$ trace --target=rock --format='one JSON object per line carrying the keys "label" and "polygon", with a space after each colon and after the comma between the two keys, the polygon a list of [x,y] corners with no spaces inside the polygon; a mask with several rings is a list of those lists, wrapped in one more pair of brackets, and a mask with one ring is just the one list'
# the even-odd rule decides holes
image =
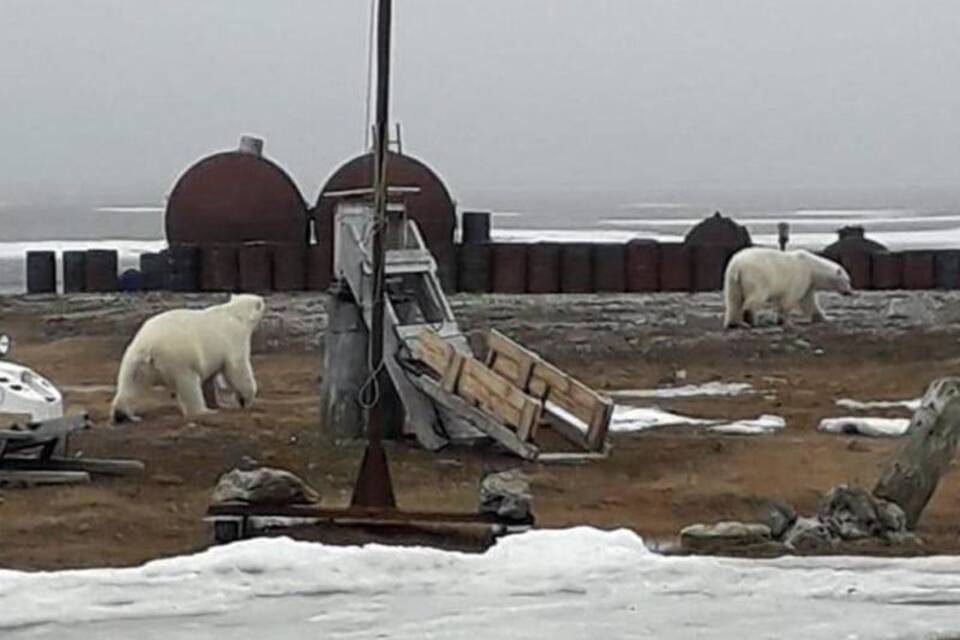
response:
{"label": "rock", "polygon": [[845,540],[854,540],[871,537],[883,537],[884,527],[877,512],[876,499],[864,490],[843,485],[832,488],[822,499],[818,512],[818,519],[835,535]]}
{"label": "rock", "polygon": [[261,467],[253,470],[245,470],[235,469],[221,476],[213,492],[212,503],[217,504],[228,502],[243,502],[251,504],[263,504],[276,505],[314,503],[319,502],[321,495],[295,475],[285,470],[265,467]]}
{"label": "rock", "polygon": [[185,482],[183,478],[174,474],[157,474],[152,477],[152,480],[158,484],[168,486],[181,486]]}
{"label": "rock", "polygon": [[481,482],[480,491],[481,512],[495,514],[499,517],[518,522],[528,521],[531,516],[531,510],[532,496],[528,479],[519,469],[488,474]]}
{"label": "rock", "polygon": [[835,546],[835,540],[829,529],[818,518],[804,517],[799,517],[783,537],[783,542],[791,549],[806,553],[827,551]]}
{"label": "rock", "polygon": [[771,529],[765,524],[729,521],[713,524],[696,524],[690,525],[681,530],[680,535],[681,548],[696,552],[716,552],[749,545],[768,543],[772,538]]}
{"label": "rock", "polygon": [[895,503],[880,499],[876,499],[877,513],[880,521],[887,536],[906,533],[907,528],[907,524],[905,512]]}
{"label": "rock", "polygon": [[793,507],[785,502],[777,500],[770,500],[766,508],[766,512],[762,521],[769,527],[771,534],[774,539],[781,539],[784,535],[793,525],[797,519],[798,515]]}
{"label": "rock", "polygon": [[261,465],[258,460],[248,455],[244,455],[241,459],[238,467],[242,470],[249,471],[256,468]]}

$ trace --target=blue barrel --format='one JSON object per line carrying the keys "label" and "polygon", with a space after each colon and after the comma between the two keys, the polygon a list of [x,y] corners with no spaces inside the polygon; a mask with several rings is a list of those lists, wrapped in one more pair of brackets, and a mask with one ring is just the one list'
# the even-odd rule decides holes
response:
{"label": "blue barrel", "polygon": [[119,282],[119,290],[123,292],[138,292],[141,288],[141,272],[136,269],[127,269],[120,275]]}

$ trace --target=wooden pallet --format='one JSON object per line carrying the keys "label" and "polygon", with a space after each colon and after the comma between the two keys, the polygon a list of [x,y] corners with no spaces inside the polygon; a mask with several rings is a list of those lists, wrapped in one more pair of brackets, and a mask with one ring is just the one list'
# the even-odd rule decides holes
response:
{"label": "wooden pallet", "polygon": [[488,337],[489,352],[485,363],[458,351],[434,331],[427,329],[420,334],[414,354],[436,373],[442,390],[463,399],[511,428],[521,442],[532,442],[541,423],[547,423],[559,434],[582,449],[592,452],[603,452],[614,403],[497,331],[491,331]]}

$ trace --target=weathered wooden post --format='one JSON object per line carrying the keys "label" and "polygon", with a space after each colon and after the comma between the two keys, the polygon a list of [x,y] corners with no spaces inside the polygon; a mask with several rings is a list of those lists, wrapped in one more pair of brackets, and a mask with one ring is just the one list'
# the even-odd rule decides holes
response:
{"label": "weathered wooden post", "polygon": [[904,511],[908,528],[913,529],[933,494],[941,477],[947,470],[956,450],[960,433],[960,377],[946,377],[934,381],[928,388],[918,409],[913,415],[908,433],[908,440],[885,469],[872,493],[877,497],[895,503]]}
{"label": "weathered wooden post", "polygon": [[321,393],[321,414],[322,428],[326,435],[335,440],[361,439],[364,435],[364,421],[363,408],[359,401],[361,392],[368,375],[368,335],[359,306],[351,295],[347,287],[335,283],[331,289],[328,300],[328,328],[325,339],[324,352],[324,375]]}

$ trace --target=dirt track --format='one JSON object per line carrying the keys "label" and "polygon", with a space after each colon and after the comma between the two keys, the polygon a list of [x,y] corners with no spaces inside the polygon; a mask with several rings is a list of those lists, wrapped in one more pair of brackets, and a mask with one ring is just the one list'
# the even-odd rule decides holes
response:
{"label": "dirt track", "polygon": [[[781,497],[805,512],[814,510],[819,493],[842,481],[871,487],[881,464],[898,445],[897,441],[820,434],[814,429],[820,418],[850,413],[833,405],[836,398],[885,399],[917,397],[933,377],[958,373],[960,362],[960,296],[940,293],[894,294],[865,294],[849,301],[827,296],[823,305],[834,318],[830,325],[729,333],[719,331],[720,298],[717,294],[628,296],[458,296],[453,305],[463,327],[477,332],[493,325],[600,389],[648,388],[670,383],[682,369],[691,383],[719,380],[749,382],[764,393],[742,397],[656,401],[661,407],[705,417],[751,417],[770,412],[787,418],[787,428],[777,435],[754,437],[708,435],[690,427],[615,436],[610,460],[577,467],[526,465],[534,483],[536,513],[542,527],[587,524],[603,527],[628,526],[654,541],[667,541],[686,523],[751,518],[761,498]],[[262,391],[251,411],[225,411],[195,427],[185,426],[172,406],[161,407],[136,427],[114,429],[103,426],[120,355],[139,322],[159,309],[211,303],[217,296],[93,296],[70,299],[0,299],[0,329],[15,336],[15,359],[47,375],[66,390],[69,407],[86,407],[100,426],[75,438],[71,446],[87,455],[136,457],[147,462],[144,478],[102,481],[86,487],[3,490],[0,506],[0,567],[49,568],[134,564],[159,556],[188,552],[210,544],[210,532],[202,518],[215,478],[247,457],[297,471],[318,488],[329,506],[345,503],[362,449],[334,449],[317,437],[320,352],[325,321],[321,296],[275,296],[255,345],[255,367]],[[456,448],[434,456],[402,444],[389,448],[400,505],[469,510],[475,506],[477,483],[484,467],[515,464],[508,456]],[[918,530],[928,552],[960,552],[960,476],[953,470],[944,479]]]}

